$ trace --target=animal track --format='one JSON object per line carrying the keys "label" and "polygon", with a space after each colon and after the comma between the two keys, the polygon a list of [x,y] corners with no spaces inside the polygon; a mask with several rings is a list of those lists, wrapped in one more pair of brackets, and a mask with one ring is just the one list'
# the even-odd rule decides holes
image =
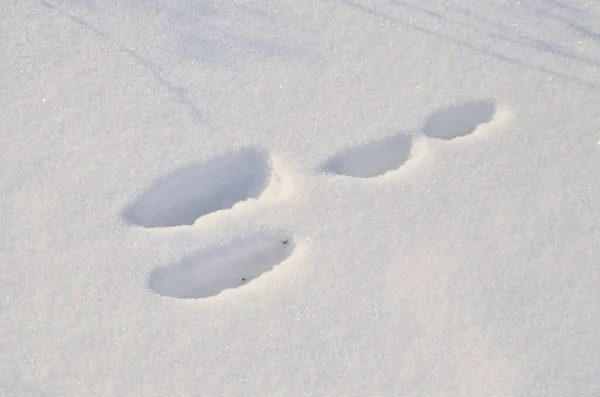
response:
{"label": "animal track", "polygon": [[224,155],[199,164],[191,165],[180,170],[159,181],[124,211],[124,217],[133,224],[149,228],[191,225],[200,217],[216,211],[231,208],[238,202],[259,197],[268,185],[271,175],[271,170],[268,157],[265,153],[252,149],[246,149]]}
{"label": "animal track", "polygon": [[[334,156],[325,163],[323,170],[335,174],[361,178],[368,178],[375,177],[400,168],[411,158],[413,139],[410,135],[401,133],[387,138],[343,151]],[[426,121],[421,132],[426,137],[435,139],[450,140],[473,133],[479,125],[491,122],[496,115],[496,107],[493,102],[481,100],[451,106],[440,110],[432,114]]]}
{"label": "animal track", "polygon": [[340,153],[328,161],[325,165],[324,170],[330,172],[337,174],[360,178],[368,178],[378,176],[399,168],[410,158],[412,143],[412,139],[409,135],[403,134],[398,134],[379,141],[372,142],[360,147],[350,149]]}
{"label": "animal track", "polygon": [[422,131],[427,137],[438,139],[449,140],[468,135],[474,132],[479,125],[492,121],[496,112],[496,107],[494,103],[487,101],[473,101],[448,107],[432,114],[426,121]]}
{"label": "animal track", "polygon": [[205,298],[219,294],[222,290],[243,286],[270,270],[288,258],[293,253],[294,243],[289,234],[284,232],[276,233],[261,233],[235,242],[231,244],[214,248],[210,250],[197,252],[172,265],[156,269],[151,273],[149,281],[149,288],[156,293],[164,296],[188,299]]}
{"label": "animal track", "polygon": [[[145,227],[167,227],[193,224],[200,217],[219,210],[232,208],[236,203],[263,195],[272,178],[278,181],[267,155],[260,150],[247,149],[215,158],[204,163],[188,166],[159,181],[137,200],[125,209],[124,215],[130,222]],[[217,295],[224,290],[244,286],[288,259],[296,248],[290,232],[279,232],[256,234],[227,245],[194,253],[178,262],[153,270],[149,276],[148,285],[153,292],[163,296],[187,299],[205,298]],[[324,163],[323,170],[335,174],[359,178],[375,177],[400,168],[409,160],[413,151],[413,136],[401,133],[386,138],[342,151]],[[434,113],[427,119],[421,132],[427,138],[449,140],[471,134],[482,124],[491,122],[497,115],[495,103],[487,101],[473,101],[451,106]]]}

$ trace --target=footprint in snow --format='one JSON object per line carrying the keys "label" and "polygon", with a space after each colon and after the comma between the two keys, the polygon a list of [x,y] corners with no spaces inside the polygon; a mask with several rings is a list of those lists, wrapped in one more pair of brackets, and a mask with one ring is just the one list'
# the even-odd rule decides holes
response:
{"label": "footprint in snow", "polygon": [[[230,209],[237,203],[261,196],[275,176],[267,153],[254,149],[246,149],[216,157],[205,162],[188,166],[170,174],[152,186],[124,210],[123,215],[129,222],[147,228],[166,228],[193,224],[201,217],[220,210]],[[151,291],[163,296],[187,299],[207,298],[218,294],[224,290],[245,286],[286,260],[293,252],[295,245],[290,233],[282,232],[261,233],[234,242],[229,245],[198,252],[170,265],[156,269],[149,275],[148,286]]]}
{"label": "footprint in snow", "polygon": [[253,280],[270,271],[285,260],[293,253],[294,243],[289,234],[284,232],[258,234],[234,242],[230,244],[195,253],[176,263],[154,270],[151,274],[149,280],[149,288],[159,295],[184,299],[195,299],[211,297],[227,289],[242,287]]}
{"label": "footprint in snow", "polygon": [[129,222],[146,228],[169,227],[191,225],[199,218],[214,212],[232,208],[236,203],[253,198],[258,198],[268,185],[272,172],[267,154],[253,149],[245,149],[237,152],[223,155],[202,163],[191,165],[174,172],[158,181],[135,201],[126,208],[123,215]]}
{"label": "footprint in snow", "polygon": [[[326,161],[322,168],[325,172],[357,178],[373,178],[401,168],[413,157],[413,137],[408,134],[401,133],[396,135],[344,150]],[[442,140],[451,140],[469,135],[477,131],[479,126],[493,121],[496,115],[496,105],[489,101],[482,100],[478,101],[472,101],[443,108],[430,115],[425,122],[421,132],[425,137]]]}
{"label": "footprint in snow", "polygon": [[466,136],[475,132],[479,125],[488,123],[493,120],[496,113],[496,106],[493,102],[487,101],[473,101],[451,106],[439,110],[428,117],[423,127],[422,132],[427,137],[436,139],[449,140]]}
{"label": "footprint in snow", "polygon": [[[273,174],[268,155],[252,148],[214,158],[206,162],[189,166],[171,174],[155,184],[137,200],[125,209],[124,216],[132,223],[149,228],[191,225],[200,217],[220,210],[232,208],[236,203],[261,196],[268,186]],[[153,292],[163,296],[187,299],[207,298],[218,294],[225,290],[244,286],[272,270],[292,255],[295,245],[290,233],[284,232],[258,234],[239,240],[228,245],[197,252],[175,263],[156,269],[150,274],[148,285]],[[398,169],[411,159],[413,140],[411,135],[401,133],[396,135],[342,151],[324,163],[323,170],[330,173],[359,178],[372,178]],[[443,108],[427,118],[421,131],[423,136],[431,139],[450,140],[477,132],[479,126],[493,121],[497,114],[495,104],[488,101],[472,101]]]}
{"label": "footprint in snow", "polygon": [[359,147],[351,148],[341,152],[326,162],[324,169],[326,172],[358,178],[369,178],[381,175],[399,168],[410,158],[412,145],[412,139],[409,135],[401,133],[381,140],[371,142]]}

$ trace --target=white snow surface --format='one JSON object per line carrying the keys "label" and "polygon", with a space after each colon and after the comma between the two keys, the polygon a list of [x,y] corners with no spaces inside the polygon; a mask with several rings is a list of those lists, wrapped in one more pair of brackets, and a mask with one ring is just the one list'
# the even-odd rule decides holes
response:
{"label": "white snow surface", "polygon": [[487,396],[600,396],[600,2],[579,0],[302,0],[5,0],[0,7],[0,396]]}

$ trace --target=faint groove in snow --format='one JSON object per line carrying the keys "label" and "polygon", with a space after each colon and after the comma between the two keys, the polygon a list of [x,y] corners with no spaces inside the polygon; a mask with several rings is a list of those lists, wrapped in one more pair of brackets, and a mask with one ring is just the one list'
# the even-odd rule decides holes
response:
{"label": "faint groove in snow", "polygon": [[336,174],[360,178],[368,178],[381,175],[399,168],[410,158],[412,145],[412,137],[406,134],[402,133],[378,141],[374,141],[362,146],[349,149],[338,154],[325,163],[324,171]]}
{"label": "faint groove in snow", "polygon": [[38,0],[39,3],[48,8],[56,11],[82,27],[92,32],[96,35],[124,53],[129,55],[152,75],[170,94],[174,96],[179,103],[188,108],[193,116],[199,121],[203,119],[203,113],[195,104],[192,100],[188,89],[183,87],[177,86],[166,79],[163,75],[163,71],[159,67],[143,57],[133,50],[122,45],[118,41],[113,39],[106,33],[93,26],[88,22],[78,17],[71,13],[65,11],[61,8],[44,0]]}
{"label": "faint groove in snow", "polygon": [[487,101],[473,101],[451,106],[440,110],[432,114],[426,121],[422,131],[423,134],[431,138],[449,140],[468,135],[474,132],[480,124],[484,124],[492,121],[496,112],[496,106],[493,102]]}
{"label": "faint groove in snow", "polygon": [[156,183],[137,200],[127,207],[123,213],[124,217],[131,223],[150,228],[192,225],[200,217],[220,210],[232,208],[236,203],[252,198],[258,198],[268,185],[271,175],[271,169],[268,156],[263,152],[252,149],[245,149],[233,153],[229,153],[202,163],[188,166],[173,173]]}
{"label": "faint groove in snow", "polygon": [[205,251],[200,251],[187,257],[176,263],[156,269],[150,275],[148,285],[151,290],[159,295],[184,299],[195,299],[211,297],[218,294],[224,290],[243,286],[267,272],[291,256],[294,249],[294,243],[289,233],[283,232],[261,233],[221,246]]}

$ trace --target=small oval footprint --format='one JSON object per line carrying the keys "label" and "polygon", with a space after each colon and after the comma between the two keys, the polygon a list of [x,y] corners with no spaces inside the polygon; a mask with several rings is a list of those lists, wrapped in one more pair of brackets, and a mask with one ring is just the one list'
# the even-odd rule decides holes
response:
{"label": "small oval footprint", "polygon": [[399,168],[410,158],[412,145],[412,138],[406,134],[398,134],[379,141],[375,141],[359,147],[349,149],[340,153],[329,160],[324,166],[324,170],[331,173],[359,178],[369,178],[381,175]]}
{"label": "small oval footprint", "polygon": [[173,173],[156,183],[137,200],[126,208],[122,215],[130,222],[148,228],[193,225],[198,218],[216,211],[231,208],[238,202],[259,197],[268,185],[272,172],[267,154],[253,149],[245,149],[237,152],[225,154],[202,163],[188,166]]}
{"label": "small oval footprint", "polygon": [[472,101],[461,104],[452,106],[439,110],[428,117],[422,130],[423,134],[431,138],[449,140],[468,135],[474,132],[480,124],[488,123],[492,121],[496,112],[496,106],[493,102],[487,101]]}
{"label": "small oval footprint", "polygon": [[218,294],[225,289],[240,287],[259,277],[290,257],[294,249],[294,242],[289,234],[281,232],[279,233],[262,233],[237,241],[230,245],[217,247],[207,251],[200,251],[185,258],[181,261],[168,266],[155,269],[150,275],[148,284],[152,291],[163,296],[187,299],[207,298]]}

